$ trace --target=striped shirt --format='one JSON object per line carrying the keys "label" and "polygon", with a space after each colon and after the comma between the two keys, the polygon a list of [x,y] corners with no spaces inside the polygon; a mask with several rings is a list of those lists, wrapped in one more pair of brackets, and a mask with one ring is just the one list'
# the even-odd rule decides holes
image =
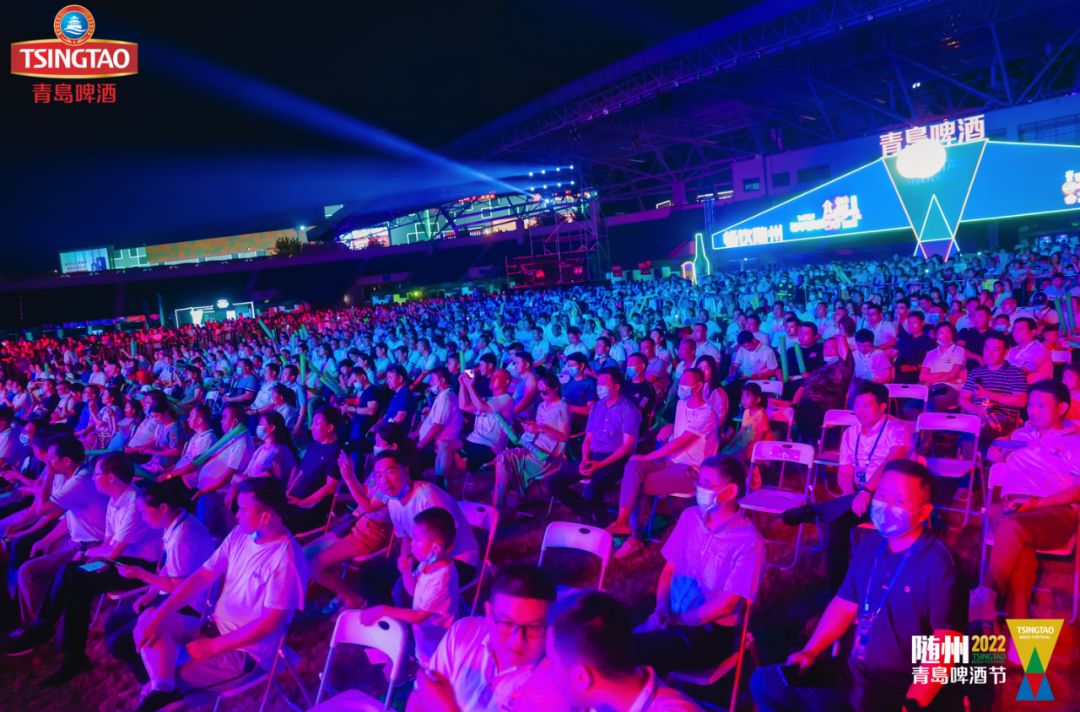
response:
{"label": "striped shirt", "polygon": [[[1015,395],[1027,392],[1028,386],[1025,375],[1021,369],[1006,362],[995,370],[987,366],[979,366],[969,371],[962,390],[973,394],[976,390],[977,382],[991,392],[1009,395]],[[1020,409],[997,403],[990,404],[991,411],[997,414],[1009,416],[1018,416]],[[982,399],[972,396],[972,404],[979,404]]]}

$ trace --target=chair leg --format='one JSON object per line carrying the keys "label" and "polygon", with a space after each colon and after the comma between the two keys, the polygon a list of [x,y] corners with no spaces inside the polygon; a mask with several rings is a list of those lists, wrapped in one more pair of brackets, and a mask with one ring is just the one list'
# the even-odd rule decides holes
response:
{"label": "chair leg", "polygon": [[311,698],[294,665],[287,658],[284,658],[287,668],[293,676],[295,683],[296,683],[305,702],[309,708],[313,706]]}
{"label": "chair leg", "polygon": [[659,495],[654,495],[653,502],[647,528],[645,540],[652,541],[652,529],[655,512]]}
{"label": "chair leg", "polygon": [[91,629],[94,626],[99,616],[106,597],[105,594],[100,594],[98,599],[94,614],[90,624]]}

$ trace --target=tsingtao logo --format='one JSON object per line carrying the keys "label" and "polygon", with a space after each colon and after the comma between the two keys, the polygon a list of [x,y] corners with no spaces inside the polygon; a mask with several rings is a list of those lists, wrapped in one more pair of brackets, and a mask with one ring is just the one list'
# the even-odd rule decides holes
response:
{"label": "tsingtao logo", "polygon": [[65,7],[58,12],[54,21],[54,30],[59,40],[65,44],[72,45],[82,45],[92,38],[95,27],[94,19],[91,13],[85,7],[78,5],[70,5]]}
{"label": "tsingtao logo", "polygon": [[54,18],[52,28],[56,38],[11,43],[11,74],[54,79],[90,79],[126,76],[138,74],[138,47],[136,43],[115,40],[93,39],[97,28],[94,16],[85,6],[69,4],[58,11]]}

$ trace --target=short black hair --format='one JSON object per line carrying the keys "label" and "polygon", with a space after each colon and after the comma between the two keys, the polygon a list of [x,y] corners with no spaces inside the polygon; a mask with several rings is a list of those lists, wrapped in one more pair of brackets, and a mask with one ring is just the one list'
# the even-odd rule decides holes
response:
{"label": "short black hair", "polygon": [[7,406],[0,406],[0,422],[11,423],[15,420],[15,415],[14,411],[11,407]]}
{"label": "short black hair", "polygon": [[1022,323],[1028,326],[1033,332],[1036,328],[1036,323],[1034,319],[1027,317],[1020,317],[1013,320],[1012,323],[1013,329],[1017,325]]}
{"label": "short black hair", "polygon": [[746,490],[747,471],[745,465],[735,457],[728,455],[715,455],[705,459],[699,467],[699,471],[706,468],[715,469],[731,484],[736,484],[738,488],[736,499],[740,499],[745,496]]}
{"label": "short black hair", "polygon": [[1046,379],[1037,382],[1029,387],[1029,393],[1040,392],[1048,394],[1052,396],[1058,404],[1071,404],[1071,395],[1068,388],[1063,382],[1051,379]]}
{"label": "short black hair", "polygon": [[74,462],[81,463],[85,461],[85,449],[82,443],[73,435],[62,435],[52,439],[49,445],[50,449],[55,447],[57,457],[63,459],[69,459]]}
{"label": "short black hair", "polygon": [[855,337],[857,343],[873,343],[875,340],[875,336],[872,330],[863,328],[865,329],[860,329],[856,332]]}
{"label": "short black hair", "polygon": [[602,677],[609,679],[621,679],[634,675],[636,668],[634,649],[633,627],[628,611],[618,600],[609,594],[594,590],[585,590],[577,593],[557,603],[548,613],[549,627],[553,631],[556,648],[573,658],[596,669]]}
{"label": "short black hair", "polygon": [[[748,330],[744,330],[739,332],[736,339],[737,345],[742,346],[746,344],[752,343],[756,338],[752,332]],[[751,317],[747,317],[748,319]]]}
{"label": "short black hair", "polygon": [[934,476],[926,466],[916,461],[898,458],[888,461],[885,465],[883,472],[897,472],[919,480],[921,488],[927,495],[927,502],[933,501],[936,491]]}
{"label": "short black hair", "polygon": [[337,408],[333,406],[325,406],[316,411],[315,415],[322,415],[324,419],[332,428],[336,429],[341,425],[342,417],[341,411]]}
{"label": "short black hair", "polygon": [[763,393],[760,384],[747,382],[742,385],[741,390],[743,392],[750,392],[758,401],[762,398]]}
{"label": "short black hair", "polygon": [[993,330],[989,330],[984,336],[984,349],[985,347],[986,341],[993,340],[999,341],[1007,347],[1008,342],[1004,334]]}
{"label": "short black hair", "polygon": [[857,397],[869,394],[873,395],[879,405],[887,405],[889,398],[888,388],[883,384],[870,381],[862,381],[855,387],[854,396]]}
{"label": "short black hair", "polygon": [[445,366],[439,366],[431,370],[430,375],[433,376],[439,376],[443,381],[449,385],[451,379],[451,375],[449,369]]}
{"label": "short black hair", "polygon": [[538,566],[526,564],[511,564],[500,569],[492,585],[491,594],[491,599],[500,593],[511,597],[546,601],[553,604],[556,600],[556,585],[550,575]]}
{"label": "short black hair", "polygon": [[422,525],[430,529],[443,546],[443,550],[446,551],[453,546],[456,536],[456,523],[452,514],[447,510],[441,507],[431,507],[418,513],[414,518],[414,523]]}
{"label": "short black hair", "polygon": [[138,492],[138,496],[146,501],[147,504],[152,507],[157,507],[163,504],[167,504],[171,507],[177,506],[170,488],[164,481],[151,481],[143,489]]}
{"label": "short black hair", "polygon": [[96,466],[100,467],[101,471],[113,475],[118,479],[126,484],[130,484],[134,478],[135,472],[135,464],[125,452],[113,452],[103,456],[97,461]]}
{"label": "short black hair", "polygon": [[608,367],[603,369],[599,372],[598,376],[607,375],[612,378],[614,384],[621,388],[624,385],[625,379],[622,371],[615,367]]}
{"label": "short black hair", "polygon": [[274,477],[266,476],[250,477],[242,480],[237,487],[237,493],[251,493],[262,506],[272,511],[282,518],[286,516],[288,509],[288,501],[284,482]]}

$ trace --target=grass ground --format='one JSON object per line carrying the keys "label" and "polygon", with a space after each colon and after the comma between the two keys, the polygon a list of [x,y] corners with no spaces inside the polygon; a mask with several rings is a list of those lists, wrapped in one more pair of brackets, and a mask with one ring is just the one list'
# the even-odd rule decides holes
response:
{"label": "grass ground", "polygon": [[[89,654],[97,667],[59,690],[38,691],[35,683],[50,672],[58,661],[51,646],[19,658],[0,658],[0,712],[115,712],[132,709],[138,704],[137,687],[126,668],[106,653],[100,620],[91,633]],[[783,662],[788,654],[805,644],[828,600],[823,554],[802,549],[797,565],[788,571],[768,569],[749,626],[755,643],[743,671],[738,709],[752,709],[747,683],[757,666]],[[1080,710],[1080,686],[1075,683],[1080,664],[1077,642],[1080,625],[1065,625],[1047,672],[1057,702],[1015,702],[1021,679],[1020,667],[1009,664],[1006,683],[994,689],[993,710]],[[643,621],[654,607],[656,582],[663,563],[659,544],[652,544],[635,557],[611,562],[604,588],[630,606],[637,621]],[[290,631],[287,643],[303,656],[298,672],[313,695],[325,660],[333,623],[315,613],[329,600],[326,592],[314,586],[308,596],[308,612],[297,618]],[[520,517],[502,524],[491,555],[496,566],[537,560],[546,519]],[[1052,589],[1052,593],[1036,593],[1032,614],[1033,618],[1068,618],[1071,611],[1072,559],[1042,559],[1038,585]],[[373,667],[360,651],[344,649],[336,656],[330,683],[339,690],[355,687],[371,694],[381,694],[386,686],[379,669]],[[600,563],[587,555],[571,551],[556,551],[545,563],[561,584],[583,587],[596,584]],[[971,583],[979,576],[980,525],[977,516],[963,531],[946,530],[941,537],[960,555]],[[223,710],[248,712],[258,710],[262,688],[222,703]],[[688,690],[704,699],[726,706],[731,690],[730,676],[712,688]],[[792,530],[763,516],[758,522],[767,538],[792,541]],[[287,673],[278,676],[279,685],[292,700],[302,702],[299,691]],[[770,562],[790,555],[790,548],[769,545]],[[288,710],[279,697],[272,694],[268,710]],[[693,501],[672,498],[677,513]],[[525,510],[543,514],[547,504],[534,503]],[[808,525],[805,538],[816,543],[816,531]],[[469,499],[478,500],[485,494],[478,489],[469,491]],[[569,513],[556,507],[554,518],[569,519]],[[959,518],[947,514],[946,524],[959,525]]]}

